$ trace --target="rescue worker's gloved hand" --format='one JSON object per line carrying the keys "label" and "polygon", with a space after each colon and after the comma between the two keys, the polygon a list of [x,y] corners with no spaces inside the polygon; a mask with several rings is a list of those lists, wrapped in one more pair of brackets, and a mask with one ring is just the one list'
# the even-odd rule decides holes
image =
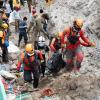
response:
{"label": "rescue worker's gloved hand", "polygon": [[96,45],[95,41],[93,44],[92,42],[88,44],[92,47],[95,47]]}
{"label": "rescue worker's gloved hand", "polygon": [[65,44],[61,44],[61,47],[64,48],[67,46]]}

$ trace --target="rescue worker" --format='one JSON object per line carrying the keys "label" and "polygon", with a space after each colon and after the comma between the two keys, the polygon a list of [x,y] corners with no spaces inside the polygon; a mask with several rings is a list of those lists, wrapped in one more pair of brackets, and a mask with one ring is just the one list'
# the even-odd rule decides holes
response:
{"label": "rescue worker", "polygon": [[18,63],[17,70],[20,71],[21,65],[22,63],[24,67],[24,79],[25,81],[30,83],[31,81],[32,83],[32,73],[34,78],[33,87],[36,88],[37,88],[39,83],[39,75],[40,71],[39,73],[40,68],[38,67],[40,67],[39,60],[39,58],[42,62],[43,60],[43,58],[41,52],[39,51],[34,50],[34,46],[33,48],[32,44],[27,44],[25,48],[25,51],[20,54],[22,55],[20,55]]}
{"label": "rescue worker", "polygon": [[18,46],[20,46],[20,43],[23,37],[24,37],[24,41],[25,45],[27,44],[27,40],[28,40],[26,29],[27,29],[27,25],[26,20],[27,22],[27,17],[24,17],[22,21],[20,21],[19,26],[19,35]]}
{"label": "rescue worker", "polygon": [[1,28],[2,32],[3,31],[5,35],[5,40],[7,40],[8,42],[9,38],[9,27],[7,23],[2,23]]}
{"label": "rescue worker", "polygon": [[37,42],[36,49],[42,52],[42,55],[44,59],[44,62],[41,62],[41,69],[40,70],[44,78],[46,66],[46,54],[47,52],[49,58],[49,48],[46,44],[46,41],[44,37],[42,36],[40,36]]}
{"label": "rescue worker", "polygon": [[4,62],[8,62],[8,51],[7,46],[5,42],[5,33],[2,31],[0,31],[0,46],[2,50],[2,61]]}
{"label": "rescue worker", "polygon": [[57,32],[54,38],[53,38],[50,45],[51,51],[56,52],[60,49],[62,48],[62,46],[63,40],[62,42],[63,38],[62,40],[63,33],[61,32],[58,33]]}
{"label": "rescue worker", "polygon": [[[85,32],[82,30],[83,22],[85,22],[81,19],[77,19],[73,22],[73,26],[68,28],[65,30],[64,31],[65,37],[65,41],[64,41],[66,45],[66,55],[67,59],[66,63],[67,63],[66,69],[69,70],[75,70],[73,71],[78,72],[80,70],[82,61],[83,61],[84,55],[82,51],[81,45],[89,47],[91,46],[95,46],[95,44],[90,42],[89,39],[84,36]],[[82,39],[82,43],[81,41]]]}

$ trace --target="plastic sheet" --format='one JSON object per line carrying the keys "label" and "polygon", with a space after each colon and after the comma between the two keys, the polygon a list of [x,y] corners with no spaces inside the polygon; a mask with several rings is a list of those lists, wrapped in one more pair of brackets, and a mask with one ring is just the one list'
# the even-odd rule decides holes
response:
{"label": "plastic sheet", "polygon": [[0,78],[0,100],[7,100],[7,97],[4,86]]}
{"label": "plastic sheet", "polygon": [[15,45],[13,42],[9,41],[9,45],[8,50],[9,53],[16,53],[20,51],[18,47],[16,46]]}
{"label": "plastic sheet", "polygon": [[33,100],[31,95],[28,93],[23,93],[25,94],[21,94],[17,96],[16,95],[16,100]]}

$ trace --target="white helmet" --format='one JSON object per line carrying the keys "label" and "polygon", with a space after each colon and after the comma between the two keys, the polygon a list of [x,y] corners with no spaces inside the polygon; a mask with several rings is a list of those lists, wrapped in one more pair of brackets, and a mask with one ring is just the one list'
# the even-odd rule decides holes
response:
{"label": "white helmet", "polygon": [[45,46],[45,38],[42,36],[40,36],[38,40],[38,45],[42,47]]}

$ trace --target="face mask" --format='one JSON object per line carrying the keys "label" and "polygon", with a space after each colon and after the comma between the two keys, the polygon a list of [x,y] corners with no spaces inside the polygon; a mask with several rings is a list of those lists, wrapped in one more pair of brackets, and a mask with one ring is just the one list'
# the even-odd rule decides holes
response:
{"label": "face mask", "polygon": [[27,57],[28,56],[30,57],[34,55],[34,51],[33,53],[27,53]]}

